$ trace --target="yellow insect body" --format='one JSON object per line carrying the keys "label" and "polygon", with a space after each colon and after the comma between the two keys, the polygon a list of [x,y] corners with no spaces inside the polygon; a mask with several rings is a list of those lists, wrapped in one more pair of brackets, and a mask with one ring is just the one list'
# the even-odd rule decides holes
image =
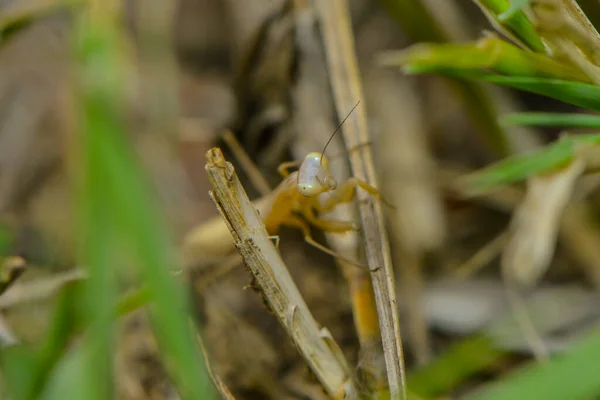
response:
{"label": "yellow insect body", "polygon": [[[351,201],[354,197],[354,190],[357,185],[375,196],[379,192],[367,183],[354,178],[349,178],[338,187],[336,180],[329,171],[329,159],[321,153],[314,152],[307,155],[298,171],[288,173],[287,169],[298,164],[295,162],[285,163],[280,166],[279,171],[285,178],[274,191],[255,203],[269,234],[276,235],[282,226],[294,227],[302,231],[305,239],[308,243],[333,256],[355,265],[359,265],[354,261],[345,259],[312,239],[309,224],[325,231],[341,233],[350,231],[358,228],[353,222],[318,218],[317,212],[329,211],[338,204]],[[234,250],[232,241],[227,228],[219,215],[190,232],[184,240],[183,253],[186,264],[202,262],[208,263],[213,262]],[[321,202],[319,195],[326,192],[334,192]]]}

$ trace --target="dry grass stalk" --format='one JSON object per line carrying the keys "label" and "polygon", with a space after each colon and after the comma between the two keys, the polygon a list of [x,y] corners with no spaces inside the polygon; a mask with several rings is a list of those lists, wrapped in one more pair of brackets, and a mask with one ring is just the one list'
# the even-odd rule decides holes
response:
{"label": "dry grass stalk", "polygon": [[[560,222],[560,239],[569,253],[595,286],[600,286],[600,250],[597,245],[600,240],[600,235],[589,217],[589,204],[583,200],[598,184],[595,176],[583,176],[574,195],[574,202],[567,205]],[[499,211],[510,213],[523,201],[524,195],[522,190],[514,186],[507,186],[477,197],[473,199]],[[465,191],[458,185],[454,185],[457,179],[466,172],[448,167],[439,171],[442,178],[441,184],[446,190],[467,198],[471,196]],[[480,262],[479,256],[475,255],[459,269],[477,267],[469,264]],[[492,254],[482,257],[486,258]]]}
{"label": "dry grass stalk", "polygon": [[594,286],[600,287],[600,248],[597,243],[600,243],[600,234],[595,223],[592,211],[592,205],[586,202],[578,202],[569,205],[565,210],[561,222],[560,240],[569,251],[573,258],[581,267]]}
{"label": "dry grass stalk", "polygon": [[[301,159],[310,152],[320,150],[325,144],[324,139],[334,131],[336,127],[333,121],[334,111],[328,83],[328,76],[323,45],[316,24],[315,14],[306,1],[295,1],[295,9],[298,62],[296,84],[292,93],[296,136],[292,150],[295,158]],[[383,355],[380,343],[380,333],[375,298],[369,272],[347,264],[342,260],[336,259],[348,284],[355,326],[362,352],[370,351],[377,354],[368,359],[383,360]],[[360,247],[361,237],[359,232],[352,231],[342,234],[325,232],[326,239],[332,249],[350,259],[359,260],[361,255]],[[387,385],[384,362],[374,365],[361,365],[367,384],[378,387]],[[338,204],[333,210],[322,215],[326,218],[358,222],[358,214],[354,203]],[[350,177],[350,169],[346,158],[340,157],[333,159],[329,169],[340,183]],[[342,137],[337,135],[327,147],[329,155],[345,155]],[[367,369],[374,373],[364,374]],[[329,196],[328,192],[320,196]]]}
{"label": "dry grass stalk", "polygon": [[600,36],[578,5],[575,0],[537,0],[531,4],[532,18],[535,22],[537,30],[552,50],[555,57],[563,57],[575,65],[597,84],[600,82],[600,69],[598,65],[600,57],[596,49],[600,43]]}
{"label": "dry grass stalk", "polygon": [[210,358],[204,345],[202,336],[198,333],[197,337],[204,359],[207,371],[213,383],[217,389],[222,398],[226,400],[235,400],[235,398],[228,387],[222,380],[215,372],[211,364]]}
{"label": "dry grass stalk", "polygon": [[325,329],[320,327],[312,315],[269,236],[257,211],[245,192],[231,164],[226,162],[220,150],[215,147],[208,152],[206,169],[214,189],[210,195],[230,230],[237,248],[254,277],[268,304],[327,392],[334,397],[342,396],[350,390],[354,392],[348,366],[339,348]]}
{"label": "dry grass stalk", "polygon": [[68,283],[85,279],[87,276],[85,272],[79,269],[74,269],[62,273],[56,274],[51,277],[34,281],[28,282],[17,283],[4,292],[0,298],[0,310],[9,308],[19,304],[37,301],[53,296]]}
{"label": "dry grass stalk", "polygon": [[205,294],[204,308],[206,317],[205,326],[202,337],[205,342],[210,344],[209,355],[213,364],[213,373],[221,380],[242,393],[243,391],[250,390],[259,392],[268,399],[281,399],[286,397],[282,386],[277,374],[281,356],[269,337],[264,335],[264,331],[258,330],[251,321],[246,320],[238,310],[234,310],[224,287],[220,285],[208,289]]}
{"label": "dry grass stalk", "polygon": [[505,246],[508,238],[508,233],[504,232],[493,239],[480,249],[471,257],[457,268],[453,274],[458,279],[466,279],[473,275],[474,273],[490,263],[496,256],[500,254],[502,250]]}
{"label": "dry grass stalk", "polygon": [[234,155],[238,162],[246,173],[253,186],[257,189],[261,196],[265,196],[273,190],[266,179],[255,164],[231,131],[227,130],[223,135],[223,139]]}
{"label": "dry grass stalk", "polygon": [[547,361],[549,354],[548,350],[540,333],[532,320],[525,303],[517,287],[515,287],[509,282],[505,282],[505,290],[508,301],[517,325],[523,334],[525,340],[535,357],[539,362]]}
{"label": "dry grass stalk", "polygon": [[386,209],[389,220],[390,238],[393,244],[392,253],[400,283],[400,296],[406,305],[406,334],[418,364],[426,364],[432,354],[427,325],[421,305],[422,288],[424,287],[423,266],[424,255],[428,252],[438,250],[445,239],[445,218],[440,193],[440,188],[435,186],[435,163],[428,148],[427,133],[424,124],[424,115],[415,89],[407,79],[392,71],[373,70],[366,74],[365,83],[372,118],[376,121],[379,128],[374,150],[377,155],[377,163],[383,196],[394,205],[395,209]]}
{"label": "dry grass stalk", "polygon": [[[359,189],[357,195],[363,230],[365,235],[367,261],[372,271],[371,275],[379,317],[390,395],[392,399],[406,398],[405,372],[394,280],[389,244],[385,227],[381,202]],[[363,96],[347,1],[342,0],[317,1],[313,3],[320,19],[330,77],[337,113],[342,115],[352,108]],[[357,108],[355,115],[348,119],[342,129],[346,148],[349,154],[352,172],[355,177],[366,181],[377,188],[376,178],[371,151],[368,146],[357,146],[370,142],[367,126],[365,107]]]}
{"label": "dry grass stalk", "polygon": [[586,167],[582,160],[576,160],[564,170],[550,175],[532,177],[528,182],[528,187],[525,198],[514,214],[510,229],[511,236],[502,257],[502,268],[506,278],[521,286],[529,286],[537,282],[547,269],[550,263],[554,250],[562,215],[572,195],[575,183]]}

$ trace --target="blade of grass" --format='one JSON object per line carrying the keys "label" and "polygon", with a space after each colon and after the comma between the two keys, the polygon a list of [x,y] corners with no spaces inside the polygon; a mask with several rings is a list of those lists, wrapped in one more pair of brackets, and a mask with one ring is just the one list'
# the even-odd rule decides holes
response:
{"label": "blade of grass", "polygon": [[76,323],[77,293],[74,285],[68,285],[58,298],[53,316],[50,329],[41,343],[33,346],[22,345],[5,348],[0,353],[3,375],[6,379],[6,384],[13,398],[26,400],[39,398],[39,394],[43,390],[51,376],[54,367],[62,355],[73,333]]}
{"label": "blade of grass", "polygon": [[597,111],[600,111],[600,87],[590,84],[565,80],[534,77],[506,76],[486,73],[479,71],[461,71],[449,68],[442,68],[428,71],[428,73],[435,73],[467,80],[481,80],[499,85],[533,93],[556,99],[560,101],[581,107]]}
{"label": "blade of grass", "polygon": [[595,398],[600,392],[600,375],[595,367],[600,356],[600,332],[596,331],[573,345],[563,354],[545,363],[531,365],[514,371],[506,378],[485,388],[478,393],[468,397],[468,400],[495,400],[524,399],[540,399],[551,400]]}
{"label": "blade of grass", "polygon": [[532,0],[512,0],[509,5],[508,9],[500,14],[497,18],[501,21],[505,21],[509,19],[514,17],[517,13],[521,12],[522,9],[530,4]]}
{"label": "blade of grass", "polygon": [[502,125],[510,126],[514,125],[531,126],[553,127],[557,126],[564,127],[595,128],[600,130],[600,115],[595,115],[576,113],[557,113],[535,112],[523,112],[519,113],[512,113],[502,116],[500,120]]}
{"label": "blade of grass", "polygon": [[567,81],[555,79],[532,78],[524,77],[512,77],[496,75],[482,75],[480,78],[486,81],[492,83],[538,94],[559,100],[573,105],[598,111],[600,111],[600,87],[590,84]]}
{"label": "blade of grass", "polygon": [[407,73],[425,73],[448,69],[469,72],[482,72],[523,77],[540,77],[588,82],[588,77],[577,69],[570,66],[556,61],[544,55],[525,51],[493,35],[489,35],[472,43],[460,44],[417,44],[404,51],[384,53],[380,58],[381,62],[386,65],[402,66]]}
{"label": "blade of grass", "polygon": [[466,187],[465,192],[474,195],[487,191],[499,186],[525,180],[530,176],[544,172],[556,167],[559,165],[568,163],[572,158],[571,142],[559,142],[532,153],[506,159],[474,173],[464,176],[460,181],[460,185]]}
{"label": "blade of grass", "polygon": [[89,327],[81,352],[85,357],[83,376],[89,384],[86,390],[86,398],[101,400],[112,396],[112,363],[112,337],[113,303],[116,292],[116,280],[112,267],[115,260],[118,231],[116,218],[109,208],[113,205],[109,190],[111,175],[104,165],[104,155],[102,150],[111,134],[124,134],[124,122],[121,117],[120,107],[123,96],[120,80],[119,61],[119,31],[101,8],[88,8],[86,15],[86,20],[79,28],[76,52],[79,69],[80,85],[78,89],[81,133],[79,137],[81,174],[77,183],[82,238],[81,258],[89,276],[84,282],[82,313]]}
{"label": "blade of grass", "polygon": [[538,53],[546,53],[545,47],[533,24],[522,11],[524,4],[528,0],[518,0],[509,2],[506,0],[474,0],[497,30],[505,35],[517,43],[521,43],[524,47],[529,49]]}
{"label": "blade of grass", "polygon": [[[81,312],[78,297],[82,290],[81,280],[87,279],[82,277],[76,280],[70,280],[60,287],[50,328],[41,343],[32,345],[19,345],[0,349],[0,363],[3,375],[6,379],[7,388],[15,399],[34,399],[39,398],[41,392],[54,396],[61,390],[64,383],[55,382],[61,372],[57,371],[63,368],[59,363],[71,361],[61,360],[72,337],[86,330],[86,321],[78,317]],[[114,310],[113,316],[119,317],[134,311],[147,304],[150,299],[148,291],[144,286],[126,294],[119,299]],[[62,395],[64,399],[66,393],[72,395],[72,388],[66,388]],[[79,352],[78,357],[82,357],[84,353]]]}
{"label": "blade of grass", "polygon": [[513,183],[524,180],[533,175],[540,174],[565,165],[575,157],[575,148],[578,143],[600,144],[600,134],[592,134],[588,135],[580,135],[573,137],[565,137],[541,149],[531,153],[508,158],[476,172],[464,176],[458,183],[464,190],[472,195],[480,194],[496,187]]}
{"label": "blade of grass", "polygon": [[408,384],[410,389],[418,395],[428,398],[435,398],[451,391],[475,373],[483,370],[500,361],[506,356],[507,352],[499,349],[494,344],[492,340],[485,335],[479,335],[464,339],[449,348],[439,357],[429,364],[408,374]]}
{"label": "blade of grass", "polygon": [[[500,155],[507,155],[509,151],[509,146],[502,130],[497,121],[494,103],[486,89],[477,83],[461,81],[447,81],[451,89],[455,91],[456,95],[463,103],[467,114],[476,125],[483,138],[490,147]],[[397,22],[409,38],[416,42],[447,42],[451,41],[450,35],[444,31],[420,0],[379,0],[380,4]]]}
{"label": "blade of grass", "polygon": [[[198,346],[188,320],[190,309],[186,295],[171,273],[176,259],[154,195],[143,177],[135,158],[126,141],[127,134],[121,115],[122,91],[126,86],[120,73],[121,61],[118,51],[121,47],[118,36],[120,31],[115,24],[105,22],[113,11],[110,4],[93,2],[90,7],[99,14],[82,22],[77,50],[83,70],[81,80],[83,91],[82,106],[85,111],[83,138],[88,145],[84,150],[88,154],[90,174],[86,177],[97,185],[90,188],[86,200],[96,207],[89,207],[93,212],[93,226],[97,229],[110,222],[134,250],[138,257],[140,269],[151,299],[151,314],[154,330],[167,367],[182,397],[186,399],[202,399],[209,394],[209,382]],[[100,265],[110,272],[111,265],[105,265],[106,259],[99,252],[100,246],[87,250],[96,256],[91,259],[96,263],[92,270],[104,279],[108,279],[109,272],[100,273]],[[102,340],[98,339],[105,349],[107,338],[106,315],[112,316],[114,310],[113,301],[101,306],[103,326]],[[99,303],[107,292],[105,287],[102,293],[97,293],[90,301]],[[93,291],[95,283],[90,279],[89,290]],[[112,230],[106,229],[101,234],[115,234]],[[98,241],[105,239],[99,234]]]}
{"label": "blade of grass", "polygon": [[44,400],[58,400],[67,398],[88,399],[90,388],[95,386],[94,377],[84,373],[88,367],[90,355],[86,351],[86,347],[77,347],[68,353],[59,361],[53,374],[53,378],[38,398]]}

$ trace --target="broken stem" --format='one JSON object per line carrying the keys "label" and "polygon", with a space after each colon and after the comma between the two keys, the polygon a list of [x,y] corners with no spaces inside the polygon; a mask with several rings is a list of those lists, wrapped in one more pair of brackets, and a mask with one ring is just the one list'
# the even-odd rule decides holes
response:
{"label": "broken stem", "polygon": [[226,162],[220,149],[214,148],[207,152],[207,163],[206,168],[211,182],[214,188],[211,192],[211,197],[232,234],[236,247],[247,265],[272,312],[280,322],[328,394],[339,399],[349,391],[355,391],[350,377],[348,365],[341,351],[327,330],[319,326],[312,315],[293,280],[279,253],[270,239],[264,224],[243,188],[231,164]]}
{"label": "broken stem", "polygon": [[[390,399],[406,399],[406,380],[393,272],[389,246],[381,203],[378,199],[359,189],[357,195],[365,241],[367,260],[371,270],[371,277],[375,295],[387,371]],[[355,51],[347,0],[334,0],[330,1],[313,1],[319,17],[325,47],[331,85],[335,104],[338,115],[343,115],[363,98],[361,81]],[[363,146],[355,151],[349,151],[362,143],[370,143],[367,125],[365,106],[357,109],[353,116],[345,123],[342,129],[345,144],[350,160],[353,176],[377,187],[372,153],[369,146]]]}

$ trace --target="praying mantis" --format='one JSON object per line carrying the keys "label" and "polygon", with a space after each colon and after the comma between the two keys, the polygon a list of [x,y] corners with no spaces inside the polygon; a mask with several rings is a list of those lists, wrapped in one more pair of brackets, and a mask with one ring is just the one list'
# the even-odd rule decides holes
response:
{"label": "praying mantis", "polygon": [[[331,211],[336,205],[353,201],[355,194],[355,189],[359,187],[374,196],[380,196],[379,191],[365,181],[352,177],[339,184],[329,170],[329,158],[323,153],[337,132],[361,101],[359,101],[332,134],[321,152],[310,152],[301,163],[297,161],[285,162],[278,167],[278,172],[285,178],[270,194],[258,200],[255,204],[270,235],[276,235],[283,226],[299,229],[302,233],[306,242],[316,248],[351,265],[363,268],[367,267],[341,255],[314,240],[311,233],[311,226],[332,233],[343,233],[358,230],[358,225],[353,222],[321,218],[316,213]],[[217,217],[192,230],[185,238],[183,247],[184,261],[187,264],[201,260],[212,262],[229,254],[234,248],[230,234],[221,217]],[[290,173],[290,169],[299,165],[298,170]],[[325,199],[319,195],[330,193]]]}

